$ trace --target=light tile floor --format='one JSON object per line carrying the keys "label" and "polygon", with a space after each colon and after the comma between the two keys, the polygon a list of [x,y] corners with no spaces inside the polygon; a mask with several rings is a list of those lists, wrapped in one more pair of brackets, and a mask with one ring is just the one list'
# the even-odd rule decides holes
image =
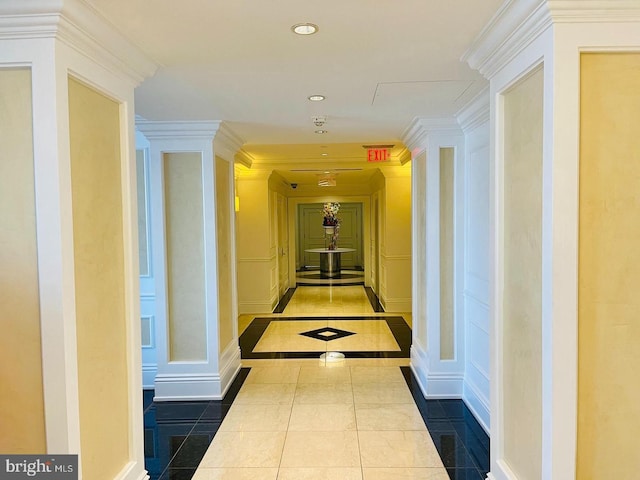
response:
{"label": "light tile floor", "polygon": [[[256,316],[265,317],[277,317],[282,318],[300,316],[310,317],[317,316],[326,317],[350,315],[385,316],[389,313],[375,313],[362,286],[317,287],[313,286],[297,287],[293,296],[281,314],[244,314],[239,316],[238,327],[240,336]],[[402,316],[409,326],[412,327],[412,317],[410,312],[394,313],[392,314]]]}
{"label": "light tile floor", "polygon": [[286,316],[295,316],[299,315],[310,316],[335,316],[349,314],[353,315],[358,314],[373,314],[374,312],[362,286],[348,286],[330,287],[323,286],[319,287],[298,287],[283,313]]}
{"label": "light tile floor", "polygon": [[[349,358],[334,362],[306,358],[242,360],[242,370],[223,401],[152,403],[153,391],[145,391],[145,454],[152,479],[167,480],[380,480],[483,480],[488,470],[488,440],[475,420],[467,421],[470,414],[460,401],[426,401],[408,369],[409,358]],[[386,314],[373,313],[362,286],[336,287],[298,287],[283,314],[259,315],[273,319],[291,317],[363,315],[373,317]],[[239,334],[243,332],[256,316],[243,314],[239,319]],[[411,327],[411,314],[400,314]]]}
{"label": "light tile floor", "polygon": [[253,367],[194,476],[193,480],[235,480],[239,479],[300,480],[384,480],[388,479],[445,480],[449,478],[398,366],[364,365],[349,361],[323,365],[302,361],[272,361],[257,360],[250,362],[262,365]]}
{"label": "light tile floor", "polygon": [[[315,352],[337,351],[341,352],[356,351],[399,351],[400,347],[394,338],[386,320],[324,320],[312,320],[298,321],[292,320],[272,321],[254,348],[252,352]],[[327,341],[302,335],[302,333],[324,328],[322,327],[330,327],[349,332],[353,334],[345,337]]]}
{"label": "light tile floor", "polygon": [[[243,360],[243,366],[251,366],[251,371],[194,476],[194,480],[236,480],[241,479],[298,480],[372,480],[411,479],[448,480],[449,478],[399,367],[409,365],[409,359],[349,359],[327,363],[321,360]],[[334,287],[298,287],[283,313],[273,317],[312,316],[376,315],[361,285]],[[319,341],[298,334],[315,328],[313,322],[273,321],[256,346],[256,351],[273,349],[315,351],[307,344]],[[357,336],[378,335],[388,348],[399,349],[384,321],[345,321],[329,325],[325,320],[318,328],[327,325],[350,331],[357,329]],[[239,319],[241,333],[255,316],[244,316]],[[343,342],[347,346],[350,336],[330,343]]]}

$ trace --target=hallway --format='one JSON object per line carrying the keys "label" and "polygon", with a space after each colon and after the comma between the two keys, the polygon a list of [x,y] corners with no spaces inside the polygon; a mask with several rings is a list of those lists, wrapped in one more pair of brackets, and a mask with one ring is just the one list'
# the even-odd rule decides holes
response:
{"label": "hallway", "polygon": [[[186,402],[150,403],[145,410],[146,421],[156,414],[156,433],[162,423],[171,432],[183,431],[166,441],[170,462],[164,470],[157,469],[152,479],[240,480],[387,480],[404,478],[413,480],[482,479],[488,470],[488,438],[460,400],[425,400],[409,369],[408,349],[396,345],[383,320],[389,315],[373,312],[364,287],[299,287],[282,314],[241,319],[241,342],[257,320],[279,325],[274,335],[262,328],[262,336],[272,357],[268,359],[245,359],[258,349],[260,342],[253,342],[253,352],[243,349],[243,369],[225,399],[219,402]],[[332,350],[342,342],[346,359],[318,359],[321,353]],[[320,331],[320,338],[311,338],[300,334],[299,323]],[[323,340],[322,329],[334,327],[351,334],[342,338],[329,331]],[[192,419],[179,418],[190,410]],[[298,349],[292,342],[297,336],[300,340]],[[288,353],[277,351],[279,346],[285,346]],[[154,444],[162,444],[161,435]],[[146,433],[151,425],[145,424]]]}

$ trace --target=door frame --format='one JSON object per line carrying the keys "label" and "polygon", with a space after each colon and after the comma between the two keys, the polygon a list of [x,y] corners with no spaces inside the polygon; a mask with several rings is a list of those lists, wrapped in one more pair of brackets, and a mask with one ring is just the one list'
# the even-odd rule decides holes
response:
{"label": "door frame", "polygon": [[289,239],[293,238],[297,240],[289,245],[290,250],[289,261],[289,275],[290,283],[295,283],[296,275],[296,263],[298,244],[297,246],[298,222],[297,213],[299,204],[336,202],[343,203],[362,203],[363,227],[362,236],[363,250],[362,255],[364,266],[364,270],[365,286],[370,286],[370,274],[371,262],[366,260],[370,258],[370,239],[371,217],[371,196],[326,195],[324,196],[300,197],[288,197],[289,229]]}

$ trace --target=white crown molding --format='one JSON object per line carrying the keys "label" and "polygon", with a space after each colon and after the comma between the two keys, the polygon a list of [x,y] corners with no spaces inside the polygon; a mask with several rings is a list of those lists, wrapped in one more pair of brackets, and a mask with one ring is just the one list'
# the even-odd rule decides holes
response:
{"label": "white crown molding", "polygon": [[405,130],[401,136],[403,142],[411,152],[418,152],[424,150],[426,143],[426,138],[427,132],[423,128],[420,122],[420,118],[416,117]]}
{"label": "white crown molding", "polygon": [[136,120],[136,128],[145,135],[148,140],[168,139],[213,140],[220,127],[220,121],[162,121]]}
{"label": "white crown molding", "polygon": [[463,133],[455,117],[435,118],[428,118],[416,117],[402,135],[401,138],[403,142],[412,153],[413,156],[423,150],[427,147],[428,137],[433,134],[452,135],[458,135]]}
{"label": "white crown molding", "polygon": [[634,0],[507,0],[476,38],[469,49],[460,58],[487,78],[491,78],[502,68],[548,28],[555,23],[617,23],[640,22],[640,2]]}
{"label": "white crown molding", "polygon": [[150,59],[136,46],[127,39],[111,24],[92,7],[83,0],[29,0],[29,1],[0,2],[0,40],[13,39],[32,39],[55,38],[97,63],[112,71],[117,72],[138,84],[155,73],[158,65]]}
{"label": "white crown molding", "polygon": [[467,62],[471,68],[476,69],[487,78],[491,78],[506,64],[511,60],[553,23],[551,18],[546,0],[508,0],[501,7],[476,38],[469,49],[463,55],[461,60]]}
{"label": "white crown molding", "polygon": [[490,117],[489,87],[487,86],[472,99],[463,107],[458,112],[456,115],[457,120],[460,126],[465,133],[473,130],[482,124],[489,121]]}
{"label": "white crown molding", "polygon": [[591,23],[595,22],[616,23],[640,22],[640,2],[635,0],[548,0],[550,10],[554,23]]}
{"label": "white crown molding", "polygon": [[229,162],[233,163],[236,155],[241,149],[242,145],[245,143],[243,139],[230,129],[226,124],[222,123],[219,127],[214,140],[214,153]]}
{"label": "white crown molding", "polygon": [[242,149],[240,149],[237,153],[235,157],[236,162],[246,167],[247,168],[251,168],[255,160],[251,154]]}

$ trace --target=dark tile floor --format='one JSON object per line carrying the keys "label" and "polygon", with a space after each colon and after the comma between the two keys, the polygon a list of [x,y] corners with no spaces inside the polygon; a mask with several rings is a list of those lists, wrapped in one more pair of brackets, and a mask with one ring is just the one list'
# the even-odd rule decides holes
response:
{"label": "dark tile floor", "polygon": [[490,439],[462,400],[426,400],[422,394],[418,384],[409,367],[400,367],[442,460],[447,470],[451,480],[484,480],[489,470]]}
{"label": "dark tile floor", "polygon": [[217,431],[250,370],[249,368],[242,368],[223,400],[217,401],[173,402],[153,402],[154,390],[143,390],[144,416],[144,437],[145,465],[151,480],[190,480]]}
{"label": "dark tile floor", "polygon": [[[145,465],[151,480],[190,480],[217,431],[250,370],[243,367],[222,401],[183,402],[153,402],[153,390],[143,391],[144,409],[144,435]],[[448,473],[452,480],[484,480],[489,469],[489,438],[461,400],[425,400],[409,367],[400,367]]]}

